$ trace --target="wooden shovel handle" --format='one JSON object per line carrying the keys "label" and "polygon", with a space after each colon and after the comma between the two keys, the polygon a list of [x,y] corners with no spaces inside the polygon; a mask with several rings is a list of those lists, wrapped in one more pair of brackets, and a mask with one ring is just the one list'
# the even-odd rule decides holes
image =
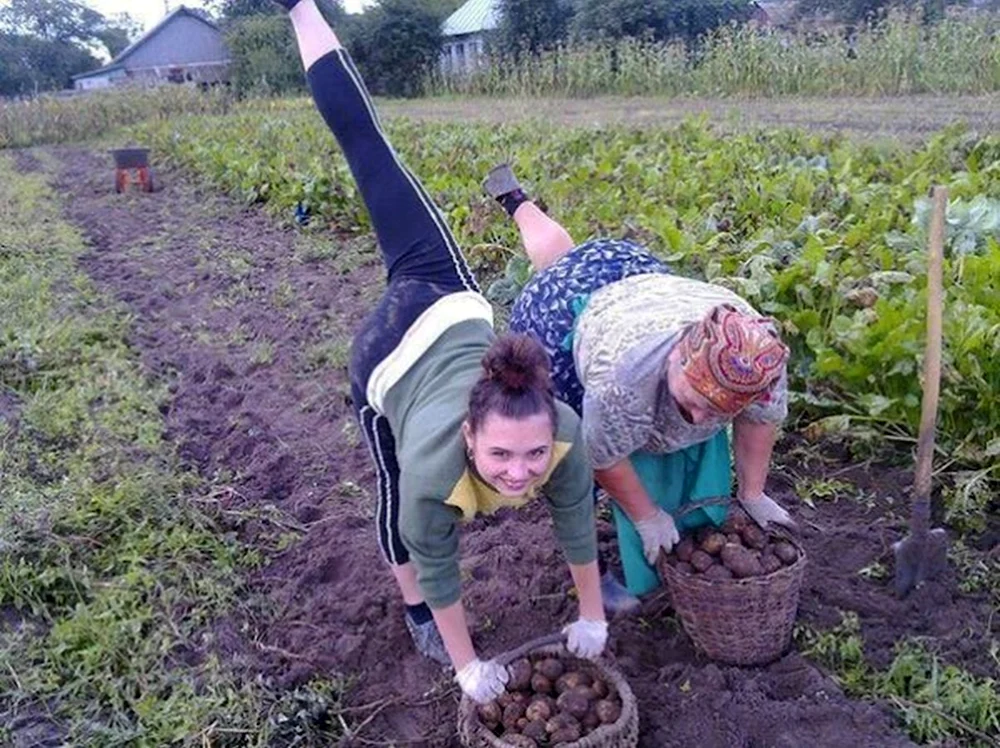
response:
{"label": "wooden shovel handle", "polygon": [[927,332],[922,401],[922,412],[919,430],[913,501],[914,530],[925,531],[929,528],[933,459],[935,443],[935,434],[940,387],[942,350],[943,258],[948,191],[947,187],[935,186],[933,193],[933,206],[929,238]]}

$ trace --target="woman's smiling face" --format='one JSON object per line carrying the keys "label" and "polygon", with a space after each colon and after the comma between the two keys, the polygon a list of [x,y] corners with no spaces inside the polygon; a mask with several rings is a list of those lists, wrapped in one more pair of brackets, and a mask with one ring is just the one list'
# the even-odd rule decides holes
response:
{"label": "woman's smiling face", "polygon": [[519,419],[508,418],[494,412],[488,414],[475,433],[467,423],[463,425],[463,433],[472,463],[481,478],[502,495],[509,497],[522,496],[544,475],[549,466],[554,444],[554,437],[552,420],[546,411]]}

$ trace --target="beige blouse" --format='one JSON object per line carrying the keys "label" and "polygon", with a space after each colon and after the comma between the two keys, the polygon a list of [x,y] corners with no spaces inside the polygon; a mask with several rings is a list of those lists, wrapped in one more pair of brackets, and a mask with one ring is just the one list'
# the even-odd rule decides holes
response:
{"label": "beige blouse", "polygon": [[[593,294],[577,323],[573,341],[575,365],[584,388],[583,419],[584,437],[595,469],[606,469],[636,451],[671,453],[706,440],[730,424],[732,417],[719,417],[716,421],[695,425],[684,420],[668,390],[664,376],[667,357],[682,333],[718,304],[727,303],[748,314],[762,316],[745,301],[724,287],[673,275],[650,274],[630,277],[604,287]],[[780,424],[787,415],[787,375],[783,372],[767,402],[755,402],[739,415],[755,422]]]}

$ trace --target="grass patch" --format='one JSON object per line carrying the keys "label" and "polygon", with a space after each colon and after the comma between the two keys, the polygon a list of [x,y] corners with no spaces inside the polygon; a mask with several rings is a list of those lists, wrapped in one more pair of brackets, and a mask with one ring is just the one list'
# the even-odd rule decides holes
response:
{"label": "grass patch", "polygon": [[0,728],[0,744],[16,743],[30,736],[16,734],[18,723],[35,723],[30,740],[51,739],[73,746],[160,745],[321,745],[338,738],[335,718],[343,683],[318,681],[293,692],[279,692],[267,680],[239,678],[212,649],[209,623],[242,604],[244,573],[260,562],[260,554],[221,530],[211,516],[199,510],[197,499],[211,489],[200,478],[178,468],[171,446],[162,439],[164,424],[159,408],[167,396],[162,382],[149,381],[126,343],[127,315],[96,292],[74,261],[86,249],[78,233],[61,220],[58,202],[42,177],[18,175],[9,161],[0,157],[0,473]]}
{"label": "grass patch", "polygon": [[848,695],[857,698],[884,700],[893,705],[905,724],[911,738],[921,744],[953,740],[964,746],[979,747],[995,746],[1000,740],[1000,692],[994,679],[976,677],[956,666],[942,664],[937,656],[915,640],[897,643],[895,659],[884,672],[876,671],[866,662],[858,617],[853,613],[845,613],[840,625],[829,631],[821,632],[807,626],[796,628],[796,641],[803,654],[817,661],[829,670]]}

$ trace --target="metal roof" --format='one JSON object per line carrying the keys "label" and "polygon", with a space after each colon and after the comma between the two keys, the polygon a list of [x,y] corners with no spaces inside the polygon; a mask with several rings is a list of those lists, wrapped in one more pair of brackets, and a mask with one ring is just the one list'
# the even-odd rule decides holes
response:
{"label": "metal roof", "polygon": [[497,28],[500,17],[500,0],[469,0],[446,19],[442,27],[442,34],[446,37],[472,34]]}

